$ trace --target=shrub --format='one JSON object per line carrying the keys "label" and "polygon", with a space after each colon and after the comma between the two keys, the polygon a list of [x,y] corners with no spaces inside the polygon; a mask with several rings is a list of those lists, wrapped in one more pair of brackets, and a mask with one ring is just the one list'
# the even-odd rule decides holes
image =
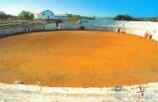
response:
{"label": "shrub", "polygon": [[118,20],[133,20],[134,18],[128,15],[118,15],[113,19]]}

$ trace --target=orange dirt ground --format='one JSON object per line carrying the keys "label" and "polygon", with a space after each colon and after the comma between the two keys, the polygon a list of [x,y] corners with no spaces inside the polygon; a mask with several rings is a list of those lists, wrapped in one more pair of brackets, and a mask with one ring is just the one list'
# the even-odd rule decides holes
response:
{"label": "orange dirt ground", "polygon": [[53,86],[81,87],[90,87],[88,86],[99,87],[112,86],[117,84],[124,85],[129,85],[134,84],[145,83],[153,81],[158,81],[158,42],[150,40],[136,36],[125,34],[121,34],[109,32],[97,31],[56,31],[52,32],[37,32],[28,34],[18,35],[0,38],[0,81],[2,82],[13,83],[14,81],[21,80],[28,84],[34,84],[40,81],[42,85]]}

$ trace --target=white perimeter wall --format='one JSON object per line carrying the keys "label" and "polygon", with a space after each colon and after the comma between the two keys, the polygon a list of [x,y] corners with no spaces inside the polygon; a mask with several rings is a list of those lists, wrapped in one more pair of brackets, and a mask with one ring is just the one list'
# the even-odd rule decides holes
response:
{"label": "white perimeter wall", "polygon": [[43,27],[46,29],[43,30],[56,30],[57,29],[56,24],[52,23],[54,24],[47,24]]}
{"label": "white perimeter wall", "polygon": [[158,22],[153,22],[137,21],[113,21],[111,25],[109,22],[104,24],[91,24],[87,25],[81,24],[68,24],[60,23],[58,28],[55,23],[42,25],[36,25],[29,28],[27,27],[18,27],[10,28],[0,29],[0,35],[9,35],[17,33],[23,33],[35,31],[46,31],[59,29],[62,30],[78,30],[82,28],[80,27],[84,27],[85,30],[94,30],[109,31],[113,31],[118,32],[118,30],[119,28],[121,33],[122,32],[135,35],[144,37],[145,33],[148,33],[152,35],[152,39],[157,40],[158,42]]}
{"label": "white perimeter wall", "polygon": [[62,30],[76,30],[80,29],[80,26],[82,25],[78,24],[67,24],[61,23],[60,25],[59,23],[59,28]]}
{"label": "white perimeter wall", "polygon": [[117,31],[117,33],[119,28],[120,30],[120,32],[131,34],[144,37],[145,33],[150,33],[148,34],[152,35],[152,39],[157,40],[158,42],[158,22],[154,22],[142,21],[111,21],[111,24],[110,21],[105,21],[100,23],[100,22],[95,24],[95,21],[91,21],[89,22],[87,24],[87,21],[84,25],[84,23],[80,24],[85,27],[86,30],[98,30],[113,31]]}
{"label": "white perimeter wall", "polygon": [[126,24],[121,27],[124,32],[127,33],[128,33],[140,36],[144,36],[145,33],[148,33],[152,35],[153,37],[152,36],[153,39],[158,41],[158,23],[156,22],[150,22],[136,21],[131,21],[126,23],[124,23]]}
{"label": "white perimeter wall", "polygon": [[27,32],[27,29],[25,28],[19,27],[15,27],[17,28],[13,28],[1,29],[0,32],[0,36],[10,35],[13,34],[20,33]]}
{"label": "white perimeter wall", "polygon": [[64,87],[48,87],[40,86],[28,85],[24,85],[8,84],[0,83],[0,102],[157,102],[158,100],[158,83],[152,83],[141,85],[142,89],[144,89],[144,96],[140,95],[142,94],[138,92],[140,91],[139,86],[140,85],[126,86],[122,86],[122,90],[120,91],[115,91],[115,89],[114,87],[106,88],[91,88],[93,87],[84,88]]}

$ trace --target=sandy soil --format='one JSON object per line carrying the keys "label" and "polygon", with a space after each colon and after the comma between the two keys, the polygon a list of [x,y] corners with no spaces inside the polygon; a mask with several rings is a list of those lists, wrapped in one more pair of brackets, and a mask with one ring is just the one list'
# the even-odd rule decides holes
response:
{"label": "sandy soil", "polygon": [[56,31],[52,32],[39,32],[33,33],[0,38],[0,81],[3,82],[12,83],[17,80],[21,80],[28,84],[35,84],[40,81],[42,85],[53,86],[57,86],[86,87],[91,86],[95,87],[112,86],[118,84],[122,84],[129,85],[149,82],[158,80],[158,42],[131,35],[125,34],[119,34],[110,32],[96,31]]}

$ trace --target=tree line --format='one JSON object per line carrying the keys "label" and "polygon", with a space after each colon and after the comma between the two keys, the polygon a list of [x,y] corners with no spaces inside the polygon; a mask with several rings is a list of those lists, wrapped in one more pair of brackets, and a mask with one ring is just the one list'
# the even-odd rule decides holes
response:
{"label": "tree line", "polygon": [[[144,18],[136,18],[131,16],[127,14],[123,14],[125,15],[118,15],[113,18],[115,20],[128,21],[151,21],[158,22],[158,17]],[[83,16],[72,14],[67,14],[67,16],[69,19],[70,20],[75,21],[79,21],[77,20],[84,19],[93,20],[97,17],[91,17]]]}
{"label": "tree line", "polygon": [[[16,19],[31,20],[35,19],[34,18],[34,14],[32,12],[23,10],[24,11],[22,11],[16,16],[8,14],[4,13],[6,12],[0,11],[0,19],[6,20],[11,19],[15,20]],[[119,20],[134,21],[153,21],[158,22],[158,17],[144,18],[135,18],[127,14],[125,15],[118,15],[113,18],[115,20]],[[66,15],[69,20],[73,21],[77,21],[81,19],[84,19],[93,20],[97,17],[92,17],[84,16],[73,14],[68,14]]]}
{"label": "tree line", "polygon": [[[29,11],[26,11],[25,10],[21,11],[17,16],[10,15],[5,13],[6,12],[0,11],[0,19],[5,19],[3,20],[10,19],[18,19],[29,20],[33,20],[34,18],[34,14]],[[94,19],[94,17],[90,17],[77,15],[73,14],[68,14],[66,15],[68,19],[73,21],[77,21],[81,19]]]}
{"label": "tree line", "polygon": [[133,21],[149,21],[158,22],[158,17],[144,18],[145,17],[139,18],[135,18],[129,15],[116,15],[118,16],[114,17],[114,20],[120,20]]}
{"label": "tree line", "polygon": [[6,20],[11,19],[20,19],[29,20],[33,20],[34,18],[34,14],[29,11],[22,11],[16,16],[8,14],[4,13],[6,12],[0,11],[0,19]]}
{"label": "tree line", "polygon": [[66,15],[69,20],[73,21],[77,21],[81,19],[83,19],[94,20],[95,18],[96,17],[91,17],[78,15],[72,14],[68,14]]}

